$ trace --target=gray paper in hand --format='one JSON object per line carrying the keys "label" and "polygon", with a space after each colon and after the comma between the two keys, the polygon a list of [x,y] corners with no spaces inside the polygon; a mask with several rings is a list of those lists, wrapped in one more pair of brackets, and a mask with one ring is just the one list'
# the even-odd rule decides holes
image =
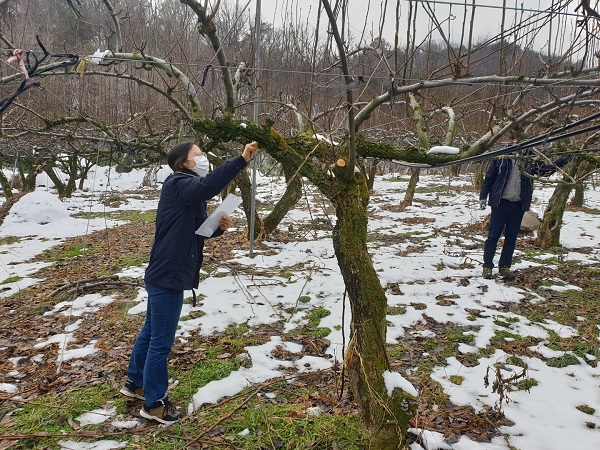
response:
{"label": "gray paper in hand", "polygon": [[242,202],[242,198],[232,194],[229,194],[223,201],[195,232],[197,234],[206,237],[212,236],[219,226],[221,218],[225,215],[230,215]]}

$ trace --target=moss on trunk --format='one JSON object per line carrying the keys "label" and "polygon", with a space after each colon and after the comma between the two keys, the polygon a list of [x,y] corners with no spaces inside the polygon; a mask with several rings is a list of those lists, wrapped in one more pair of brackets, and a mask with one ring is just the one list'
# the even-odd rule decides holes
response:
{"label": "moss on trunk", "polygon": [[336,171],[337,188],[340,193],[336,206],[337,221],[333,234],[333,245],[348,294],[352,313],[351,338],[345,358],[351,388],[359,410],[361,434],[372,450],[407,449],[405,438],[409,420],[416,407],[416,402],[413,397],[396,388],[389,397],[382,374],[389,368],[385,347],[387,326],[386,321],[387,299],[371,260],[366,246],[368,193],[366,181],[362,173],[357,173],[349,180],[345,179],[341,169]]}
{"label": "moss on trunk", "polygon": [[585,192],[583,180],[576,183],[573,196],[570,204],[574,207],[582,207],[584,203],[584,190]]}
{"label": "moss on trunk", "polygon": [[560,234],[563,221],[564,211],[573,185],[566,182],[573,178],[577,172],[578,168],[577,161],[569,164],[565,167],[565,174],[563,179],[566,183],[559,183],[556,187],[549,201],[540,226],[537,239],[538,245],[542,248],[548,248],[560,246]]}
{"label": "moss on trunk", "polygon": [[368,220],[367,209],[369,198],[367,182],[362,172],[348,173],[346,165],[339,162],[337,158],[344,157],[344,145],[332,147],[317,141],[306,133],[285,138],[267,124],[260,126],[250,123],[242,128],[233,116],[225,114],[214,121],[200,117],[194,124],[196,130],[215,140],[245,142],[257,139],[261,148],[267,148],[270,155],[283,164],[288,164],[299,174],[309,179],[335,207],[337,220],[333,233],[333,245],[348,294],[352,313],[352,334],[346,356],[347,369],[351,389],[359,409],[361,433],[372,450],[403,449],[407,447],[406,440],[408,422],[418,403],[413,397],[396,388],[389,396],[382,376],[389,367],[386,352],[386,321],[387,299],[367,249],[366,241]]}
{"label": "moss on trunk", "polygon": [[549,201],[549,205],[544,214],[538,233],[538,245],[542,248],[549,248],[559,246],[560,240],[560,234],[564,212],[571,189],[571,185],[559,184],[553,194]]}

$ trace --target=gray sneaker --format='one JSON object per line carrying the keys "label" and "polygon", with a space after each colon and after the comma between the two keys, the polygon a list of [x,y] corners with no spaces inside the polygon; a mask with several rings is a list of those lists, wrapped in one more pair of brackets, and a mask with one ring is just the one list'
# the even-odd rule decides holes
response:
{"label": "gray sneaker", "polygon": [[482,273],[482,277],[485,279],[492,279],[492,268],[486,267],[484,267]]}
{"label": "gray sneaker", "polygon": [[140,411],[140,415],[145,418],[151,420],[155,420],[163,424],[168,425],[175,423],[183,417],[182,413],[176,410],[166,397],[165,398],[157,401],[151,406],[144,405]]}

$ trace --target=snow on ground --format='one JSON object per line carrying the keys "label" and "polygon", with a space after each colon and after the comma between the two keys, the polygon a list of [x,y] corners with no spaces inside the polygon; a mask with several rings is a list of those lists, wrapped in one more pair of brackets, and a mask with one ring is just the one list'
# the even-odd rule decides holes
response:
{"label": "snow on ground", "polygon": [[70,216],[65,204],[52,193],[43,191],[36,191],[27,194],[12,207],[0,228],[0,237],[13,236],[36,236],[48,239],[58,239],[82,235],[97,230],[104,229],[107,225],[104,219],[95,219],[89,220],[75,219]]}
{"label": "snow on ground", "polygon": [[[402,293],[388,293],[389,306],[405,306],[406,314],[388,315],[388,343],[401,342],[407,330],[418,324],[425,325],[424,314],[439,322],[478,327],[472,342],[460,344],[461,353],[471,353],[488,345],[498,327],[493,321],[510,316],[509,332],[544,339],[553,331],[563,337],[576,335],[576,329],[548,321],[543,326],[511,313],[498,313],[499,303],[518,302],[530,293],[515,286],[479,278],[484,235],[475,242],[456,231],[457,227],[477,223],[490,211],[479,211],[477,194],[467,191],[425,189],[429,186],[449,186],[473,185],[470,176],[450,180],[439,175],[422,175],[414,205],[399,213],[388,208],[401,202],[407,182],[400,182],[396,173],[377,179],[370,206],[369,232],[404,238],[386,245],[376,244],[370,248],[382,285],[396,284]],[[332,312],[319,325],[331,328],[329,358],[307,357],[289,364],[305,370],[318,370],[342,359],[343,328],[348,336],[350,314],[342,315],[344,287],[328,233],[314,229],[307,230],[307,242],[267,243],[270,253],[258,251],[253,258],[239,250],[230,263],[237,266],[235,273],[221,267],[219,277],[204,278],[198,290],[206,297],[198,306],[206,315],[181,321],[178,338],[184,340],[193,329],[207,335],[225,330],[230,324],[247,323],[250,327],[284,321],[286,333],[306,323],[306,311],[321,306]],[[586,420],[600,423],[600,369],[584,364],[562,368],[549,367],[536,358],[523,358],[528,365],[529,376],[539,383],[528,391],[510,392],[510,402],[502,407],[514,426],[500,429],[507,436],[480,444],[464,437],[450,446],[439,433],[415,429],[427,447],[462,450],[504,450],[512,447],[534,450],[568,448],[576,441],[578,450],[598,449],[600,440],[599,430],[585,427]],[[49,180],[38,179],[38,190],[20,199],[0,228],[0,237],[21,236],[19,241],[0,245],[0,282],[16,276],[20,279],[4,284],[3,297],[40,281],[34,275],[44,265],[24,262],[67,238],[117,224],[103,219],[76,219],[71,216],[79,212],[109,212],[118,209],[105,206],[102,197],[110,193],[140,189],[147,174],[143,170],[121,175],[102,167],[91,172],[85,190],[62,202],[53,194]],[[232,396],[250,384],[280,376],[279,368],[287,363],[270,357],[277,344],[295,352],[297,344],[282,341],[281,336],[272,336],[270,343],[246,348],[254,364],[199,389],[188,407],[189,414],[205,403],[214,403],[224,396]],[[483,383],[486,369],[500,362],[506,372],[522,370],[506,363],[507,355],[499,351],[474,367],[467,367],[451,357],[432,374],[457,405],[471,404],[476,410],[494,405],[498,399]],[[56,305],[48,314],[69,314],[72,323],[36,345],[41,348],[52,342],[59,342],[58,360],[71,358],[82,359],[96,351],[94,340],[79,344],[77,350],[69,351],[82,316],[94,313],[113,298],[95,293]],[[567,211],[560,243],[569,251],[564,257],[586,263],[599,263],[600,218],[580,211]],[[322,202],[301,203],[302,207],[290,212],[281,226],[290,227],[310,222],[305,206],[309,206],[312,217],[324,217]],[[280,181],[259,175],[257,201],[271,204],[284,187]],[[94,420],[112,420],[115,427],[128,428],[138,422],[115,416],[113,409],[91,411],[78,419],[82,425]],[[272,271],[274,267],[296,267],[291,279],[268,276],[269,283],[261,284],[261,277],[246,275],[244,268],[251,266],[255,273]],[[155,210],[157,199],[131,193],[120,209]],[[62,449],[100,449],[119,448],[124,444],[106,440],[91,444],[61,441]],[[533,209],[541,214],[553,188],[537,186]],[[17,382],[0,384],[0,391],[18,395],[18,371],[4,374]],[[143,314],[147,297],[143,288],[129,314]],[[600,190],[588,190],[586,202],[590,208],[600,209]],[[565,354],[546,347],[542,341],[534,350],[549,357]],[[144,267],[128,268],[123,274],[142,279]],[[574,408],[582,403],[596,409],[591,417]],[[579,289],[561,281],[558,273],[553,289]],[[163,167],[152,179],[159,184],[169,172]],[[411,388],[399,380],[390,376],[392,387]],[[411,236],[425,247],[411,252]],[[466,309],[482,310],[475,323]],[[537,264],[525,259],[515,267],[521,269]],[[449,381],[452,375],[465,377],[460,386]],[[431,330],[422,330],[419,335],[425,339],[436,336]],[[181,317],[190,317],[191,305],[185,303]],[[451,298],[455,304],[438,305],[438,298]],[[475,265],[475,269],[460,268],[465,260]],[[581,247],[592,248],[591,254],[576,251]],[[469,251],[458,244],[474,244]],[[413,307],[417,302],[425,305],[425,310]],[[413,443],[412,450],[422,450],[421,446]],[[38,360],[40,364],[54,363]]]}

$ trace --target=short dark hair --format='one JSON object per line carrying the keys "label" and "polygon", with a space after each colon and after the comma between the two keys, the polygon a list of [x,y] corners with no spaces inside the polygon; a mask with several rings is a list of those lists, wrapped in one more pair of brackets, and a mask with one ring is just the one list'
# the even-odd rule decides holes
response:
{"label": "short dark hair", "polygon": [[170,151],[167,158],[167,162],[170,167],[174,172],[185,168],[184,163],[188,158],[188,154],[192,147],[197,144],[193,141],[185,141],[174,146]]}

